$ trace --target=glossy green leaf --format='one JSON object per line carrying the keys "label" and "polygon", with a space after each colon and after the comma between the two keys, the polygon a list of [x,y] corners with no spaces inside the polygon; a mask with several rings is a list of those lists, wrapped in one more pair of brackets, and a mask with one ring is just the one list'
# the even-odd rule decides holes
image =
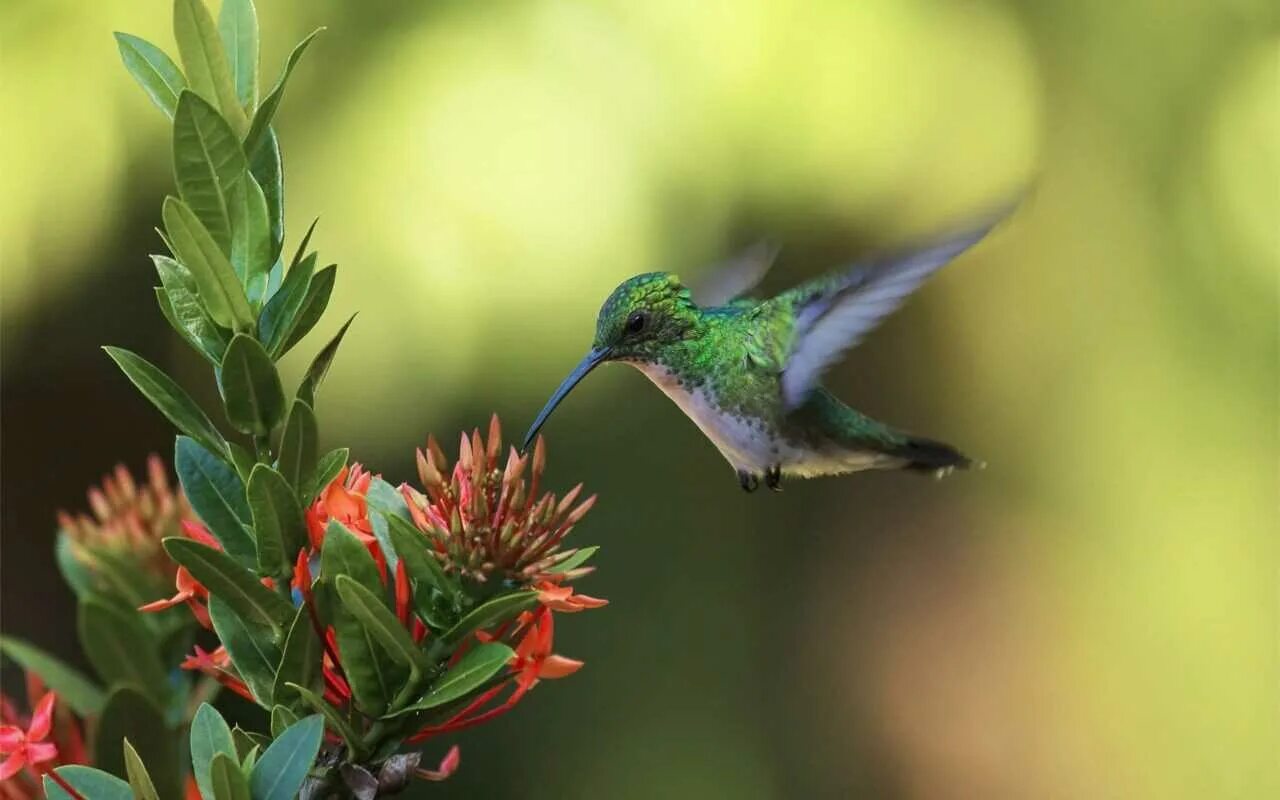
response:
{"label": "glossy green leaf", "polygon": [[297,396],[314,408],[315,404],[315,395],[324,379],[346,332],[355,318],[354,313],[342,326],[337,333],[330,341],[316,356],[309,367],[299,387]]}
{"label": "glossy green leaf", "polygon": [[201,221],[224,255],[230,255],[232,240],[232,195],[247,173],[248,163],[236,134],[214,107],[194,92],[184,90],[179,96],[173,123],[173,152],[175,176],[181,198]]}
{"label": "glossy green leaf", "polygon": [[259,617],[238,613],[237,606],[229,597],[212,594],[209,601],[209,612],[214,629],[247,687],[260,704],[270,705],[276,666],[280,660],[280,651],[275,642],[278,630],[262,623]]}
{"label": "glossy green leaf", "polygon": [[[127,782],[101,770],[81,765],[67,765],[53,770],[85,800],[134,800],[133,791]],[[72,796],[64,791],[50,776],[46,775],[42,778],[46,800],[73,800]]]}
{"label": "glossy green leaf", "polygon": [[[308,248],[312,237],[319,220],[319,217],[313,219],[307,230],[301,240],[289,265],[289,270],[291,272],[301,264],[308,255]],[[307,272],[309,277],[310,271]]]}
{"label": "glossy green leaf", "polygon": [[[278,737],[287,729],[298,721],[298,716],[288,707],[284,705],[276,705],[271,709],[270,726],[271,736],[274,738]],[[289,693],[296,694],[294,690],[281,685],[281,688],[287,690]]]}
{"label": "glossy green leaf", "polygon": [[322,646],[312,625],[308,610],[304,605],[298,609],[288,631],[280,660],[276,669],[276,677],[271,693],[272,703],[288,705],[296,699],[288,684],[300,685],[309,688],[317,688],[320,682]]}
{"label": "glossy green leaf", "polygon": [[303,480],[303,488],[300,495],[303,499],[304,505],[308,504],[341,473],[349,458],[349,448],[338,448],[328,452],[318,460],[310,474]]}
{"label": "glossy green leaf", "polygon": [[247,484],[253,468],[257,464],[255,456],[246,448],[234,442],[227,442],[231,461],[239,478]]}
{"label": "glossy green leaf", "polygon": [[236,755],[235,743],[229,726],[219,713],[210,705],[205,703],[198,708],[192,720],[190,728],[190,752],[192,764],[192,773],[203,798],[210,798],[214,797],[211,776],[212,762],[217,755],[221,754],[234,759]]}
{"label": "glossy green leaf", "polygon": [[[215,596],[220,597],[247,623],[268,628],[278,637],[284,627],[294,616],[294,610],[290,603],[260,583],[254,573],[237,563],[224,553],[190,539],[171,537],[164,540],[164,547],[171,557],[185,568]],[[271,660],[273,669],[279,657]]]}
{"label": "glossy green leaf", "polygon": [[314,275],[301,305],[289,328],[289,332],[281,347],[272,350],[274,357],[280,358],[309,333],[322,316],[328,304],[336,278],[337,265],[330,265]]}
{"label": "glossy green leaf", "polygon": [[219,364],[229,342],[226,330],[216,325],[208,314],[198,296],[198,288],[191,273],[178,262],[165,256],[153,255],[152,259],[155,265],[163,287],[156,289],[162,311],[173,327],[199,352],[215,366]]}
{"label": "glossy green leaf", "polygon": [[199,299],[214,322],[223,327],[243,331],[253,330],[255,320],[245,292],[227,257],[200,220],[184,202],[169,196],[163,204],[162,217],[179,261],[189,270],[197,285]]}
{"label": "glossy green leaf", "polygon": [[218,19],[218,27],[239,103],[246,113],[252,114],[257,102],[258,85],[259,35],[258,21],[252,0],[223,0]]}
{"label": "glossy green leaf", "polygon": [[538,592],[532,591],[524,591],[496,597],[471,610],[454,626],[442,635],[441,640],[444,644],[452,644],[458,642],[474,631],[485,629],[505,621],[529,607],[535,602]]}
{"label": "glossy green leaf", "polygon": [[135,800],[160,800],[153,781],[145,764],[131,743],[125,738],[123,745],[124,760],[129,784],[134,794]]}
{"label": "glossy green leaf", "polygon": [[375,476],[371,480],[366,495],[368,510],[368,517],[375,536],[386,558],[389,570],[394,571],[399,560],[390,538],[386,516],[399,516],[406,520],[410,518],[406,503],[400,491],[379,476]]}
{"label": "glossy green leaf", "polygon": [[90,716],[99,714],[106,700],[106,694],[98,685],[73,667],[66,664],[56,657],[25,641],[11,636],[2,636],[0,640],[0,651],[27,672],[38,675],[50,690],[58,693],[61,700],[79,716]]}
{"label": "glossy green leaf", "polygon": [[259,305],[265,295],[269,272],[276,258],[273,245],[268,208],[263,190],[253,176],[247,175],[233,187],[229,197],[232,228],[230,263],[244,286],[251,304]]}
{"label": "glossy green leaf", "polygon": [[306,298],[316,261],[316,253],[311,253],[292,267],[285,276],[281,286],[264,307],[259,322],[259,333],[269,352],[274,352],[276,347],[282,345]]}
{"label": "glossy green leaf", "polygon": [[161,370],[143,358],[127,350],[114,347],[103,347],[105,351],[143,395],[168,419],[181,431],[210,450],[216,452],[226,452],[223,438],[211,421],[189,395]]}
{"label": "glossy green leaf", "polygon": [[179,761],[179,742],[167,725],[164,712],[153,700],[138,690],[129,686],[118,686],[113,689],[97,722],[93,738],[92,764],[118,776],[129,777],[132,785],[135,770],[129,767],[126,739],[139,761],[150,765],[142,772],[164,797],[181,797],[182,779]]}
{"label": "glossy green leaf", "polygon": [[209,102],[216,102],[223,116],[238,136],[243,136],[248,130],[248,119],[238,99],[235,84],[217,27],[202,0],[174,0],[174,33],[183,67],[191,87]]}
{"label": "glossy green leaf", "polygon": [[410,669],[412,680],[426,672],[431,666],[395,614],[391,612],[379,596],[349,576],[339,574],[335,579],[335,585],[346,609],[360,619],[391,656]]}
{"label": "glossy green leaf", "polygon": [[284,227],[284,204],[283,169],[278,139],[273,130],[268,129],[265,139],[254,150],[244,149],[249,157],[249,170],[262,189],[267,206],[274,256],[278,257],[283,245]]}
{"label": "glossy green leaf", "polygon": [[324,727],[323,718],[317,714],[305,718],[290,727],[279,735],[258,761],[251,775],[250,784],[253,800],[293,800],[298,794],[318,754],[323,737]]}
{"label": "glossy green leaf", "polygon": [[292,71],[311,42],[323,29],[318,29],[307,36],[294,48],[287,60],[282,73],[274,87],[263,100],[261,105],[253,117],[251,126],[245,140],[245,152],[254,153],[264,142],[271,125],[272,120],[282,99],[285,86]]}
{"label": "glossy green leaf", "polygon": [[452,597],[457,591],[456,584],[446,576],[439,562],[432,553],[430,543],[411,521],[397,514],[386,515],[384,511],[383,519],[389,526],[389,536],[394,552],[405,562],[408,575],[414,583],[415,596],[427,594],[428,589],[437,589]]}
{"label": "glossy green leaf", "polygon": [[256,547],[250,531],[245,527],[251,523],[251,513],[247,502],[245,486],[237,472],[224,461],[188,437],[178,437],[175,448],[175,468],[184,491],[193,509],[229,556],[246,565],[256,563]]}
{"label": "glossy green leaf", "polygon": [[179,94],[187,87],[187,82],[179,68],[161,49],[141,38],[124,33],[116,32],[115,37],[123,63],[128,71],[143,89],[154,104],[170,118],[174,116]]}
{"label": "glossy green leaf", "polygon": [[280,378],[272,359],[255,339],[245,334],[236,334],[224,355],[219,377],[219,385],[224,401],[228,421],[238,430],[258,436],[265,436],[282,420],[285,410],[285,398]]}
{"label": "glossy green leaf", "polygon": [[291,684],[290,688],[298,693],[305,702],[324,717],[328,727],[338,734],[344,741],[349,752],[357,754],[361,753],[359,736],[342,715],[319,695],[305,687]]}
{"label": "glossy green leaf", "polygon": [[214,800],[251,800],[248,782],[240,767],[238,760],[233,756],[222,753],[218,753],[213,756],[210,766],[210,777]]}
{"label": "glossy green leaf", "polygon": [[562,574],[578,568],[587,562],[595,553],[600,548],[597,546],[592,546],[577,550],[568,558],[546,571],[550,574]]}
{"label": "glossy green leaf", "polygon": [[[302,487],[304,479],[315,469],[316,461],[318,430],[315,416],[310,406],[300,400],[294,400],[279,445],[278,470],[291,486],[298,488]],[[299,494],[303,507],[310,504],[310,497]]]}
{"label": "glossy green leaf", "polygon": [[[345,526],[336,520],[330,520],[326,529],[321,551],[321,567],[320,578],[325,579],[328,585],[332,586],[336,577],[342,575],[350,577],[373,593],[380,596],[385,593],[377,565],[365,545]],[[380,601],[385,607],[387,601]]]}
{"label": "glossy green leaf", "polygon": [[256,464],[247,485],[249,505],[252,513],[257,539],[259,571],[264,574],[276,576],[288,575],[298,553],[307,543],[305,521],[294,490],[280,473],[265,464]]}
{"label": "glossy green leaf", "polygon": [[80,641],[87,657],[100,677],[106,685],[123,684],[132,685],[163,706],[168,697],[168,686],[166,670],[159,657],[156,644],[149,636],[137,614],[123,611],[91,596],[80,602],[77,621]]}
{"label": "glossy green leaf", "polygon": [[179,302],[185,304],[177,308],[165,289],[155,286],[154,291],[162,315],[174,330],[199,354],[216,367],[220,360],[225,344],[220,347],[215,343],[198,338],[190,329],[188,322],[178,315],[188,314],[193,310],[203,313],[194,294],[182,297]]}
{"label": "glossy green leaf", "polygon": [[468,651],[442,676],[422,699],[396,714],[400,715],[437,707],[461,698],[483,685],[505,668],[515,654],[507,645],[495,642],[477,644]]}

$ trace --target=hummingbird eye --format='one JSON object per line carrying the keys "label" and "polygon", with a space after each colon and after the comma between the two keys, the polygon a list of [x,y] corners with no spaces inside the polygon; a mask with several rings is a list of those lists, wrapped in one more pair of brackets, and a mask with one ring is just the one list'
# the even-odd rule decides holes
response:
{"label": "hummingbird eye", "polygon": [[625,328],[627,332],[632,334],[640,332],[646,326],[648,315],[642,311],[635,311],[627,319]]}

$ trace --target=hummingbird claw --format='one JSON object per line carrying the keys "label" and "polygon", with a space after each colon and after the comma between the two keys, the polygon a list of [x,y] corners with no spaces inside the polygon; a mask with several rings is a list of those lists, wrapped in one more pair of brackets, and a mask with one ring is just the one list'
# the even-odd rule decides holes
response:
{"label": "hummingbird claw", "polygon": [[780,464],[775,464],[766,471],[765,476],[766,484],[770,490],[777,492],[781,492],[781,477],[782,477]]}
{"label": "hummingbird claw", "polygon": [[737,473],[740,485],[745,492],[750,493],[755,491],[759,485],[759,479],[756,474],[740,469]]}

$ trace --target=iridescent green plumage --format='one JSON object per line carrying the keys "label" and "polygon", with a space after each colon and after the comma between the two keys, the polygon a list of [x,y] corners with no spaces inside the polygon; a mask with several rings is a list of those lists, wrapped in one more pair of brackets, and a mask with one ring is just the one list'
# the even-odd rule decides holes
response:
{"label": "iridescent green plumage", "polygon": [[938,472],[969,466],[970,461],[950,446],[904,433],[846,406],[818,384],[822,372],[935,270],[981,238],[991,226],[985,225],[901,257],[873,262],[831,274],[760,302],[720,297],[701,306],[676,276],[666,272],[640,275],[623,282],[601,306],[592,351],[556,392],[530,429],[529,440],[568,391],[595,366],[609,360],[634,365],[676,402],[734,466],[745,489],[754,489],[761,475],[775,489],[782,474],[812,476],[875,468],[911,468]]}

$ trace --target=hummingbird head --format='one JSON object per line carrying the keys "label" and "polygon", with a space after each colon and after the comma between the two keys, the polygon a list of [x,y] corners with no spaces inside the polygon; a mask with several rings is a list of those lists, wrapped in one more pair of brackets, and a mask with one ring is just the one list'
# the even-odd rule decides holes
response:
{"label": "hummingbird head", "polygon": [[568,393],[595,367],[607,361],[650,363],[659,361],[667,346],[690,337],[696,329],[699,317],[699,311],[688,290],[673,273],[654,272],[639,275],[626,280],[615,289],[601,307],[597,320],[596,334],[590,351],[557,389],[537,417],[526,435],[522,448],[526,449],[546,420]]}

